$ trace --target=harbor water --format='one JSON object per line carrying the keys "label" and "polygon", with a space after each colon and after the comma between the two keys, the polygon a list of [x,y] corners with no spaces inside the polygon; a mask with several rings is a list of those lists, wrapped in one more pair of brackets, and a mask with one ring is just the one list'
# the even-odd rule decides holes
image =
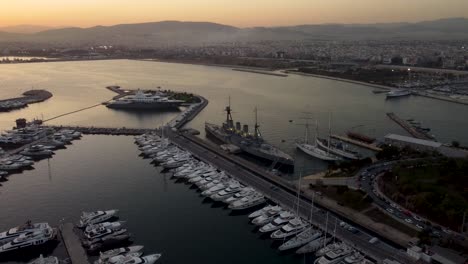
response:
{"label": "harbor water", "polygon": [[[297,158],[299,165],[311,173],[325,169],[325,163],[305,157],[294,149],[293,142],[304,135],[304,123],[319,119],[321,136],[328,134],[328,120],[331,112],[332,133],[340,134],[351,130],[379,138],[388,133],[407,134],[404,130],[387,118],[386,112],[394,112],[404,119],[412,118],[432,129],[431,133],[442,142],[460,141],[464,145],[468,145],[468,106],[414,96],[393,100],[385,100],[385,95],[372,93],[369,87],[326,79],[292,75],[281,77],[234,71],[229,68],[126,60],[38,63],[0,65],[0,98],[16,97],[30,89],[45,89],[53,93],[53,97],[43,103],[33,104],[26,108],[0,114],[0,130],[10,129],[17,118],[49,118],[104,102],[116,95],[104,87],[115,84],[130,89],[154,89],[158,86],[167,89],[197,93],[208,99],[210,104],[189,124],[203,133],[205,121],[218,124],[226,118],[223,111],[230,95],[234,120],[249,124],[253,129],[254,119],[254,106],[258,108],[260,128],[264,138]],[[145,244],[147,252],[163,252],[162,263],[202,262],[207,263],[303,263],[303,256],[279,253],[276,243],[259,235],[249,223],[245,215],[232,215],[230,210],[213,206],[187,185],[175,182],[140,157],[131,137],[119,136],[86,136],[64,150],[59,150],[53,158],[35,163],[34,169],[10,176],[0,187],[0,231],[27,221],[48,221],[56,226],[61,221],[75,221],[82,210],[118,208],[137,244]],[[110,109],[100,106],[49,121],[53,125],[75,125],[103,127],[155,128],[175,117],[178,112],[135,112]]]}

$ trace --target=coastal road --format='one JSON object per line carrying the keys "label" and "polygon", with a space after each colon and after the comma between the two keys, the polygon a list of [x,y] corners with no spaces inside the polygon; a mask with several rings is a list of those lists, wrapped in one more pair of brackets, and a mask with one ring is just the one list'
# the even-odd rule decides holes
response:
{"label": "coastal road", "polygon": [[[220,169],[225,171],[245,184],[254,187],[271,200],[287,208],[294,212],[298,212],[305,220],[309,218],[311,207],[310,201],[306,200],[301,197],[298,208],[297,197],[298,196],[280,187],[273,182],[265,180],[254,173],[246,169],[236,161],[237,157],[228,158],[225,153],[221,154],[210,149],[177,133],[169,131],[166,134],[174,143],[187,150],[202,160],[212,164]],[[353,233],[341,227],[340,224],[341,220],[324,210],[319,210],[313,216],[313,223],[325,230],[326,226],[330,234],[336,233],[336,237],[359,249],[367,255],[377,260],[390,259],[395,259],[402,263],[411,263],[406,254],[398,249],[382,241],[371,245],[369,241],[373,236],[368,234],[363,230]],[[328,214],[328,226],[326,223]]]}

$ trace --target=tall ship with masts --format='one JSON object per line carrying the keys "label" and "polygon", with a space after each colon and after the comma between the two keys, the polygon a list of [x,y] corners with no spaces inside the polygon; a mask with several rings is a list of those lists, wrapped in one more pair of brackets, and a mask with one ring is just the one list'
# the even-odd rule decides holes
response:
{"label": "tall ship with masts", "polygon": [[255,157],[270,161],[275,165],[279,165],[294,166],[294,159],[288,154],[267,142],[262,138],[257,120],[257,110],[255,107],[255,124],[253,133],[249,132],[248,125],[244,124],[241,128],[241,122],[236,122],[235,125],[231,114],[232,110],[230,104],[225,108],[226,116],[226,121],[221,126],[209,123],[205,123],[205,129],[208,135],[212,136],[224,143],[235,145],[243,151]]}

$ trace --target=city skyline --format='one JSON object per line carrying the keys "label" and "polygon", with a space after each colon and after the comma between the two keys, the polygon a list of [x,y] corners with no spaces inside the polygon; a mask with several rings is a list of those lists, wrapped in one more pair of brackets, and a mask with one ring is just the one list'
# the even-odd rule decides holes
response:
{"label": "city skyline", "polygon": [[171,20],[186,21],[201,21],[212,22],[240,27],[271,26],[283,26],[305,24],[322,24],[333,23],[354,24],[408,22],[414,22],[453,17],[468,17],[468,2],[461,0],[449,0],[442,3],[438,0],[417,0],[409,2],[401,0],[393,1],[380,1],[362,0],[358,1],[340,0],[329,1],[319,0],[313,2],[306,0],[283,1],[279,0],[274,1],[258,0],[253,3],[241,0],[235,3],[225,0],[216,1],[204,0],[162,0],[158,1],[144,0],[133,1],[123,0],[104,0],[97,2],[89,0],[71,2],[69,1],[46,0],[39,2],[31,0],[20,0],[6,4],[8,11],[0,17],[0,27],[22,25],[38,25],[52,27],[90,27],[98,25],[110,25]]}

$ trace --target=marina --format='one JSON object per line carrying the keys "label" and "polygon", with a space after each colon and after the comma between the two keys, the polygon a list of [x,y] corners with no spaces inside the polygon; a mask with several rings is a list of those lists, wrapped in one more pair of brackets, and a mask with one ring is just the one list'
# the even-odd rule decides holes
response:
{"label": "marina", "polygon": [[[130,126],[123,122],[120,126],[107,126],[106,121],[95,127],[92,122],[79,122],[75,125],[74,118],[85,115],[86,111],[71,114],[69,119],[49,120],[45,128],[57,131],[70,130],[85,134],[84,140],[76,142],[68,146],[69,150],[58,150],[59,154],[50,159],[45,159],[34,163],[35,170],[26,170],[9,178],[2,188],[4,202],[0,201],[0,209],[10,209],[5,203],[14,200],[28,207],[45,200],[50,207],[45,210],[54,210],[55,220],[39,212],[46,220],[53,222],[62,217],[73,218],[67,211],[69,205],[67,201],[77,201],[77,211],[101,208],[114,208],[115,201],[110,198],[121,194],[132,203],[128,206],[118,206],[126,220],[137,219],[145,224],[130,223],[129,230],[135,231],[140,241],[154,251],[161,249],[169,259],[177,259],[177,261],[190,261],[176,252],[179,246],[161,238],[149,237],[149,229],[156,233],[161,232],[163,237],[170,237],[173,230],[165,223],[157,222],[168,229],[166,233],[160,226],[149,227],[157,217],[149,212],[156,208],[166,213],[180,216],[181,212],[168,212],[167,206],[175,206],[191,212],[196,208],[196,214],[222,215],[222,218],[204,219],[202,226],[217,226],[221,231],[228,226],[234,230],[224,230],[234,237],[239,236],[234,241],[245,241],[258,248],[258,256],[251,256],[246,252],[232,259],[232,263],[259,260],[268,255],[271,263],[298,263],[302,256],[296,258],[294,254],[278,255],[279,246],[277,241],[270,241],[256,232],[251,232],[254,225],[245,223],[246,214],[236,212],[259,206],[267,202],[281,205],[281,207],[292,211],[296,208],[301,219],[309,219],[310,203],[313,198],[308,194],[297,194],[296,182],[276,175],[265,168],[224,151],[215,145],[206,141],[203,135],[196,137],[190,134],[176,131],[190,121],[191,127],[198,129],[203,126],[209,111],[202,111],[205,107],[209,110],[213,102],[216,108],[220,106],[213,98],[213,94],[204,93],[200,104],[186,107],[175,115],[167,115],[164,123],[149,123],[139,126]],[[406,255],[398,251],[402,246],[389,245],[383,241],[369,248],[369,243],[377,230],[371,230],[367,226],[358,224],[360,235],[355,235],[347,230],[338,228],[334,233],[330,227],[347,217],[320,207],[313,220],[314,226],[330,234],[359,250],[374,260],[381,260],[387,258],[406,261]],[[218,203],[204,197],[200,205],[195,197],[203,196],[200,192],[187,192],[187,184],[192,189],[202,183],[220,181],[222,177],[216,173],[206,172],[187,181],[174,180],[168,170],[191,163],[193,159],[200,160],[216,168],[241,184],[234,188],[231,197],[217,197]],[[145,135],[143,134],[163,135],[182,150],[190,152],[190,155],[181,151],[161,149],[157,151],[167,151],[152,159],[159,165],[155,175],[154,167],[147,160],[135,161],[140,151],[133,151],[128,137],[123,135]],[[42,175],[41,187],[31,189],[39,192],[39,201],[28,201],[12,192],[21,188],[35,185],[26,180],[34,175]],[[50,195],[41,191],[41,188],[48,191],[47,182],[48,177],[50,186],[55,186],[54,178],[57,174],[64,190],[54,189],[54,195],[71,197],[62,201],[52,201]],[[77,150],[71,150],[87,145],[89,153],[104,151],[107,154],[98,154],[98,161],[92,161]],[[224,248],[215,247],[224,237],[219,238],[209,242],[212,248],[216,248],[221,252],[210,257],[208,262],[221,261]],[[272,136],[274,122],[263,124],[266,139],[278,144],[280,138]],[[84,197],[73,190],[77,185],[91,192],[97,198],[101,197],[105,201],[101,202],[89,197]],[[21,150],[30,155],[35,152],[48,153],[45,149],[33,146],[43,142],[33,141],[31,146]],[[208,250],[195,247],[190,252],[200,260],[207,260]],[[187,225],[186,220],[192,220],[193,214],[183,219],[171,218],[180,225]],[[178,202],[173,205],[166,195],[171,195],[172,200],[184,199],[185,206]],[[133,115],[124,113],[129,120],[139,118],[145,115]],[[3,217],[5,225],[14,226],[10,219]],[[291,232],[291,236],[303,231],[304,225],[299,223],[298,233]],[[160,201],[154,201],[152,197],[157,197],[168,204],[162,205]],[[62,165],[61,157],[64,155],[70,158]],[[112,111],[97,106],[94,111]],[[165,129],[155,129],[165,123],[169,125]],[[244,230],[244,235],[238,234],[237,226]],[[290,147],[282,147],[286,153],[291,153]],[[153,190],[144,190],[151,185],[160,192]],[[105,137],[101,135],[122,135],[121,137]],[[222,208],[221,212],[210,212],[216,208]],[[256,189],[255,197],[248,187]],[[107,112],[105,113],[120,115],[122,112]],[[274,236],[280,238],[284,233],[279,232]],[[178,194],[171,194],[171,189],[176,189]],[[123,190],[121,186],[129,186],[130,189]],[[338,125],[337,133],[344,130]],[[129,197],[136,193],[142,197]],[[233,198],[237,199],[237,203],[230,203]],[[61,203],[61,209],[53,206]],[[26,213],[14,212],[20,216]],[[307,231],[303,236],[308,239]],[[207,235],[198,233],[198,237]],[[238,248],[241,252],[247,248]],[[275,110],[268,114],[275,115]],[[89,170],[99,167],[97,171]],[[378,149],[368,143],[371,148]],[[67,182],[61,182],[63,177]],[[189,233],[198,231],[192,229]],[[315,249],[317,245],[309,246]],[[329,224],[328,218],[333,219]],[[212,103],[208,104],[208,97]],[[72,168],[77,168],[75,173]],[[323,224],[328,223],[328,228]],[[284,142],[290,142],[289,138]],[[120,161],[120,165],[114,164]],[[152,207],[144,203],[150,203]],[[315,258],[308,255],[307,258]],[[90,203],[92,208],[88,208]]]}

